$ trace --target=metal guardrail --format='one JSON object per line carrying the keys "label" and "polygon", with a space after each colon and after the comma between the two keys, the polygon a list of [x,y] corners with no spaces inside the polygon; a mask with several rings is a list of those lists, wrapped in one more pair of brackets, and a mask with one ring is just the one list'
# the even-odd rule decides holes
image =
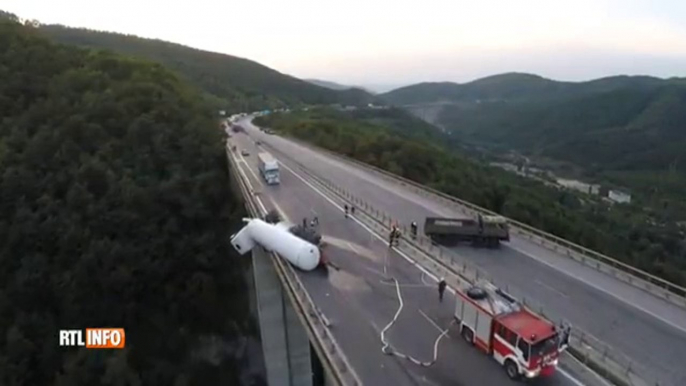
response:
{"label": "metal guardrail", "polygon": [[[610,257],[564,239],[512,219],[508,218],[510,226],[514,233],[524,237],[546,248],[557,252],[561,255],[575,260],[618,279],[631,285],[668,301],[678,306],[686,308],[686,288],[675,284]],[[426,196],[433,196],[440,199],[467,214],[473,215],[477,213],[489,215],[501,215],[489,210],[394,174],[379,168],[305,142],[293,137],[288,137],[293,141],[341,160],[373,171],[391,181],[412,188],[417,192]]]}
{"label": "metal guardrail", "polygon": [[[613,348],[587,332],[574,327],[570,342],[570,353],[587,366],[617,385],[624,386],[636,386],[659,385],[658,381],[649,383],[641,377],[642,368],[628,356]],[[486,272],[471,264],[454,252],[437,245],[428,238],[420,235],[415,239],[406,238],[407,232],[403,228],[401,242],[398,248],[423,267],[432,271],[435,275],[450,278],[456,282],[466,281],[471,283],[481,278],[498,285]],[[268,147],[293,163],[317,185],[324,190],[353,205],[357,208],[355,217],[384,237],[388,234],[393,221],[392,217],[353,195],[348,191],[334,184],[329,180],[314,173],[305,166],[272,146],[263,142]],[[521,302],[531,310],[547,317],[543,306],[530,299],[522,297]],[[509,292],[517,289],[512,286],[505,284],[499,286]]]}
{"label": "metal guardrail", "polygon": [[[276,253],[270,253],[278,275],[289,298],[298,312],[296,312],[307,331],[309,337],[330,378],[338,385],[362,386],[363,384],[325,323],[320,312],[291,265],[286,263]],[[266,214],[258,207],[256,198],[250,188],[246,175],[241,173],[240,168],[227,147],[226,151],[230,166],[230,173],[234,173],[233,178],[239,183],[241,192],[245,200],[245,205],[250,215],[262,218]]]}

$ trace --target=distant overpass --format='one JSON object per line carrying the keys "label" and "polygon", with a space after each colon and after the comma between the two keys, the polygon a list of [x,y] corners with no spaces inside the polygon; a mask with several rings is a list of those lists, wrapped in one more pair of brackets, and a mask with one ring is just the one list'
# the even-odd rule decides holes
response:
{"label": "distant overpass", "polygon": [[[509,244],[498,250],[484,250],[465,247],[448,250],[423,242],[416,244],[405,241],[388,255],[385,240],[390,218],[405,224],[415,221],[421,224],[426,215],[456,215],[472,212],[479,209],[326,152],[276,136],[265,135],[245,121],[248,135],[234,135],[230,141],[240,149],[248,149],[253,155],[229,154],[248,202],[265,210],[276,209],[293,222],[317,215],[327,244],[327,256],[342,270],[330,272],[329,277],[297,272],[279,262],[279,281],[289,290],[315,350],[330,375],[329,382],[335,384],[413,384],[503,385],[512,384],[498,364],[464,344],[452,330],[440,345],[436,366],[425,368],[381,353],[380,331],[390,322],[399,305],[394,288],[379,281],[385,266],[402,280],[405,309],[390,332],[390,339],[398,348],[415,356],[430,359],[434,341],[451,320],[453,300],[450,295],[443,304],[437,303],[434,278],[438,275],[479,275],[487,277],[555,320],[568,319],[578,332],[574,341],[576,352],[596,368],[632,385],[685,385],[686,381],[683,359],[686,355],[686,311],[683,297],[664,292],[665,283],[639,272],[628,274],[626,268],[555,240],[522,228]],[[595,385],[604,382],[570,356],[563,360],[561,373],[539,385]],[[282,183],[278,186],[265,186],[257,173],[255,139],[261,140],[282,164]],[[344,203],[355,204],[359,211],[354,219],[345,220],[341,208]],[[659,284],[647,284],[647,279]]]}

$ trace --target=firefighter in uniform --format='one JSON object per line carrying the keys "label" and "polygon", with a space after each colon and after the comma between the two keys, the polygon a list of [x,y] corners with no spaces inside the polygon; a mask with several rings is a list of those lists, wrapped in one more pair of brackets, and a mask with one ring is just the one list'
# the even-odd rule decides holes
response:
{"label": "firefighter in uniform", "polygon": [[389,248],[393,246],[395,238],[396,238],[397,234],[397,229],[395,224],[393,224],[389,235]]}
{"label": "firefighter in uniform", "polygon": [[444,293],[447,285],[444,278],[442,276],[438,284],[439,300],[441,302],[442,302]]}
{"label": "firefighter in uniform", "polygon": [[393,223],[391,230],[390,236],[389,247],[395,245],[397,246],[399,241],[400,233],[397,223]]}

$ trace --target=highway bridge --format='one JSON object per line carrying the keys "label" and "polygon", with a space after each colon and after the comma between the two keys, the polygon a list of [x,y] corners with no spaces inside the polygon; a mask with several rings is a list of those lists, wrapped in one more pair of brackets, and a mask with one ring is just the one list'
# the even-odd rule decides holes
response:
{"label": "highway bridge", "polygon": [[[686,386],[686,306],[682,299],[640,279],[558,245],[544,247],[540,239],[516,233],[509,244],[497,249],[476,249],[466,246],[444,249],[425,242],[404,242],[389,252],[386,236],[391,217],[404,225],[414,221],[421,225],[425,216],[460,216],[473,209],[361,165],[293,140],[262,133],[246,119],[241,122],[247,133],[234,134],[228,143],[249,151],[250,156],[227,152],[245,189],[244,194],[263,211],[275,209],[294,224],[317,215],[326,244],[325,254],[340,270],[331,269],[328,276],[295,271],[290,273],[314,311],[304,319],[317,334],[309,336],[320,356],[328,356],[329,371],[345,371],[338,383],[378,385],[515,385],[496,362],[463,342],[455,328],[450,326],[455,299],[449,293],[442,303],[437,298],[436,276],[456,277],[455,273],[485,276],[554,320],[567,319],[574,327],[575,353],[594,365],[594,372],[569,354],[563,358],[559,372],[552,378],[537,380],[536,385],[608,385],[596,372],[606,372],[617,380],[634,385]],[[449,333],[439,342],[437,362],[432,367],[422,367],[400,358],[382,354],[381,332],[391,321],[398,310],[399,300],[394,286],[383,280],[386,275],[395,276],[400,283],[404,308],[385,336],[396,349],[426,361],[433,359],[434,343],[446,328]],[[281,185],[266,186],[258,173],[256,156],[261,147],[273,153],[281,165]],[[349,219],[343,215],[343,205],[347,203],[357,206],[357,213]]]}

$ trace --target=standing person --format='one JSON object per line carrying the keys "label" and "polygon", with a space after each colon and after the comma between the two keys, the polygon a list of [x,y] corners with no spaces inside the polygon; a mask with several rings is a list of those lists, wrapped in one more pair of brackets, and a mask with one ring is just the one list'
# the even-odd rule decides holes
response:
{"label": "standing person", "polygon": [[305,218],[307,217],[303,218],[303,228],[307,228],[307,218]]}
{"label": "standing person", "polygon": [[344,204],[345,217],[348,218],[348,209],[349,209],[347,204]]}
{"label": "standing person", "polygon": [[438,284],[439,300],[439,302],[442,302],[444,293],[447,285],[444,278],[442,276]]}
{"label": "standing person", "polygon": [[354,215],[355,213],[355,209],[354,205],[351,205],[351,215]]}

